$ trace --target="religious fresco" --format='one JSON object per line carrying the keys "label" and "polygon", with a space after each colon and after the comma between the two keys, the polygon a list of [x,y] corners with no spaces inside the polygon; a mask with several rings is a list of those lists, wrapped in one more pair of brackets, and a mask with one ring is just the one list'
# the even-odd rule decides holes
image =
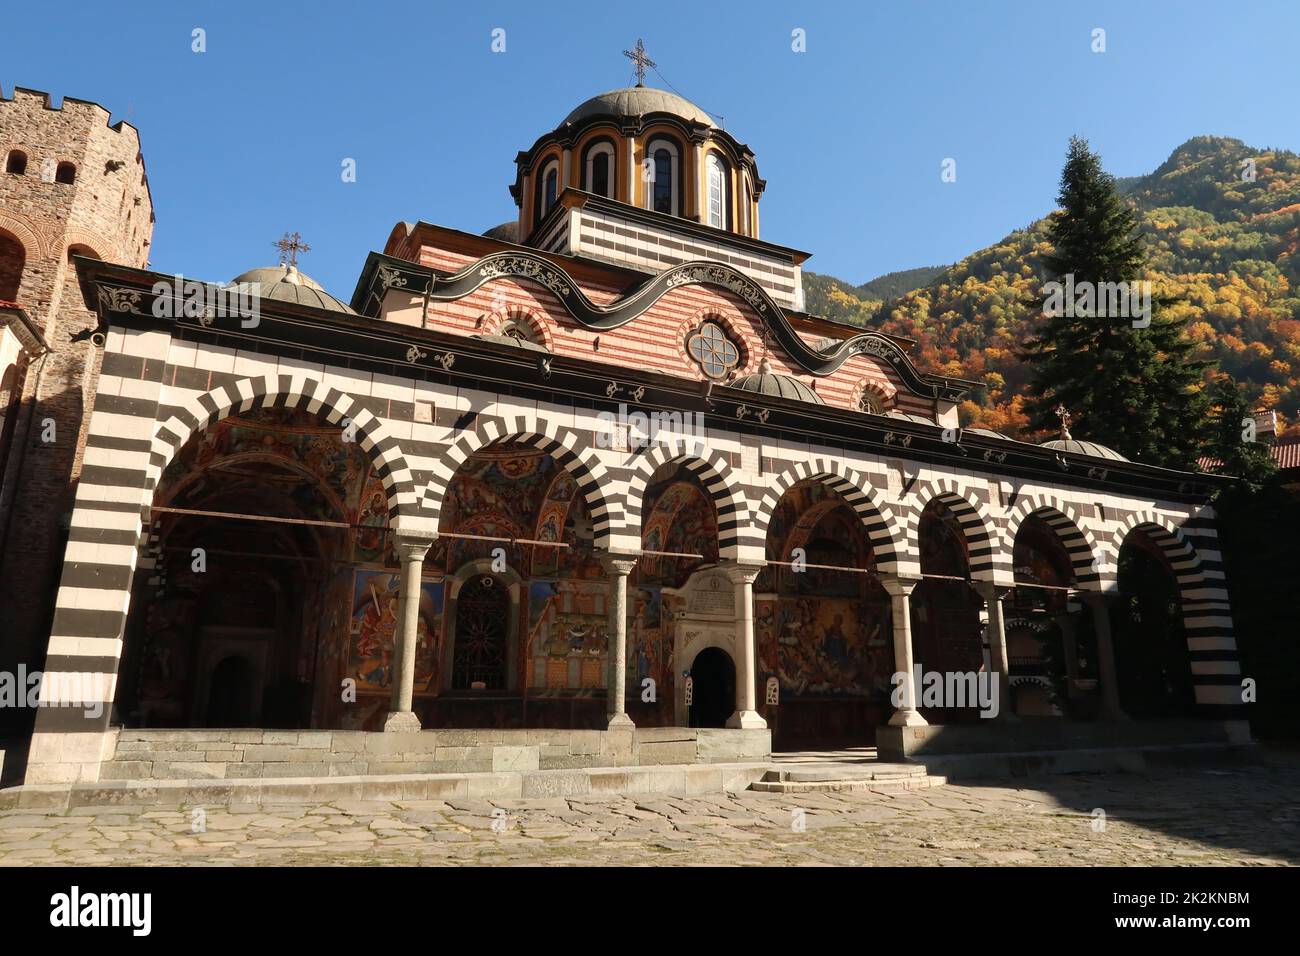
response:
{"label": "religious fresco", "polygon": [[862,597],[871,592],[873,576],[834,571],[817,565],[868,570],[874,569],[874,558],[862,521],[834,490],[819,482],[802,482],[789,489],[778,504],[768,527],[766,553],[770,561],[792,562],[801,550],[806,568],[800,572],[784,565],[767,565],[755,582],[755,593],[776,592],[821,596]]}
{"label": "religious fresco", "polygon": [[887,696],[893,669],[891,618],[888,604],[869,603],[861,600],[833,598],[782,597],[757,601],[755,624],[761,680],[774,675],[780,682],[782,694],[829,696]]}
{"label": "religious fresco", "polygon": [[529,686],[536,691],[590,693],[603,688],[608,646],[608,590],[603,583],[560,580],[532,582],[528,589],[529,608],[527,646],[529,662]]}
{"label": "religious fresco", "polygon": [[646,555],[637,563],[636,580],[639,585],[656,585],[680,588],[692,573],[702,565],[716,563],[718,559],[718,538],[716,512],[710,499],[694,477],[682,470],[678,475],[648,487],[644,499],[650,503],[643,513],[642,548],[648,551],[672,552],[685,555],[699,554],[701,558]]}
{"label": "religious fresco", "polygon": [[[209,482],[229,483],[231,472],[238,473],[242,464],[279,463],[287,474],[277,478],[305,515],[326,513],[350,518],[355,512],[357,498],[369,467],[365,453],[357,444],[340,441],[341,430],[305,412],[287,409],[265,409],[245,416],[229,417],[215,423],[188,441],[164,471],[160,487],[173,489],[171,496],[195,497],[204,493]],[[323,507],[314,497],[324,498],[330,507]],[[259,479],[265,477],[265,468],[257,471]]]}
{"label": "religious fresco", "polygon": [[755,581],[756,617],[760,683],[776,675],[783,696],[879,697],[889,694],[893,665],[890,599],[871,572],[875,560],[861,518],[831,489],[819,482],[802,482],[790,488],[778,503],[767,533],[767,556],[771,561],[792,562],[801,554],[805,569],[769,564]]}
{"label": "religious fresco", "polygon": [[629,621],[627,631],[627,678],[629,695],[640,696],[644,681],[648,678],[655,682],[656,694],[661,699],[671,700],[674,683],[673,667],[673,629],[664,607],[664,597],[660,588],[654,587],[629,587],[628,598]]}
{"label": "religious fresco", "polygon": [[[399,625],[399,575],[383,572],[359,571],[355,574],[349,627],[350,641],[348,676],[356,678],[358,692],[389,692],[394,678],[393,667],[394,636]],[[444,583],[424,581],[422,585],[418,623],[415,687],[416,694],[436,692],[443,606]]]}
{"label": "religious fresco", "polygon": [[380,564],[386,567],[398,566],[396,554],[391,554],[392,545],[388,531],[388,505],[386,493],[380,477],[372,472],[366,481],[359,500],[355,522],[356,526],[353,560],[362,564]]}

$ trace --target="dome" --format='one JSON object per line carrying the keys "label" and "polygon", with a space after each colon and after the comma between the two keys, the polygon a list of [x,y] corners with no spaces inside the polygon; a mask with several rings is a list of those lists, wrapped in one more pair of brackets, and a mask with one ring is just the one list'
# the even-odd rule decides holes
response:
{"label": "dome", "polygon": [[924,416],[903,412],[896,410],[892,410],[884,413],[886,417],[900,419],[922,424],[933,426],[937,424],[933,419]]}
{"label": "dome", "polygon": [[1056,439],[1043,442],[1040,447],[1098,458],[1120,461],[1129,461],[1126,457],[1107,447],[1093,442],[1076,440],[1072,439]]}
{"label": "dome", "polygon": [[774,396],[821,405],[826,404],[813,388],[793,376],[771,372],[769,363],[765,359],[761,362],[759,372],[738,378],[728,385],[733,388],[765,395]]}
{"label": "dome", "polygon": [[527,350],[542,352],[550,352],[545,346],[528,340],[510,335],[498,334],[480,334],[473,337],[482,341],[511,346]]}
{"label": "dome", "polygon": [[639,86],[609,91],[590,98],[571,111],[561,125],[578,123],[584,120],[598,116],[633,117],[656,112],[669,113],[690,121],[704,124],[711,127],[715,125],[712,119],[705,111],[674,93],[648,87]]}
{"label": "dome", "polygon": [[232,282],[256,286],[254,290],[262,299],[287,302],[310,307],[355,314],[348,305],[329,294],[321,285],[292,266],[283,264],[278,266],[255,268],[236,277]]}
{"label": "dome", "polygon": [[482,235],[487,238],[514,243],[519,243],[519,224],[517,220],[512,220],[496,226],[486,231]]}

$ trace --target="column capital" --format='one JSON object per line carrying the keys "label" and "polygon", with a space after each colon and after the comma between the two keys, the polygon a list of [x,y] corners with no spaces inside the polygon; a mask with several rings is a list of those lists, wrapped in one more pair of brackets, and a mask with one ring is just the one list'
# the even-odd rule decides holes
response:
{"label": "column capital", "polygon": [[920,578],[903,577],[896,575],[879,575],[878,579],[882,585],[891,596],[909,596],[922,579]]}
{"label": "column capital", "polygon": [[598,558],[608,574],[618,576],[626,576],[632,571],[639,559],[638,555],[606,551],[597,552]]}
{"label": "column capital", "polygon": [[418,536],[397,532],[395,536],[394,547],[402,562],[413,561],[422,561],[433,544],[435,536]]}
{"label": "column capital", "polygon": [[733,584],[752,584],[764,568],[765,564],[755,564],[743,563],[732,559],[720,560],[717,566],[726,573]]}

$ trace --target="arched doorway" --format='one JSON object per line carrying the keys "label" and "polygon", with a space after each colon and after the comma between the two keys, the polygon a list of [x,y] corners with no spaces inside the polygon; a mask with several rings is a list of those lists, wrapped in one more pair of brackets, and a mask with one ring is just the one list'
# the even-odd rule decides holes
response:
{"label": "arched doorway", "polygon": [[213,670],[207,693],[206,726],[217,728],[254,726],[255,721],[255,695],[260,697],[260,688],[255,688],[254,668],[246,658],[232,655],[223,659]]}
{"label": "arched doorway", "polygon": [[689,707],[689,726],[701,728],[723,728],[735,709],[736,679],[734,663],[729,655],[720,648],[711,647],[701,650],[692,663],[690,670],[692,685],[692,701]]}
{"label": "arched doorway", "polygon": [[508,688],[508,628],[510,600],[507,588],[491,574],[478,574],[461,587],[457,600],[450,690],[501,691]]}
{"label": "arched doorway", "polygon": [[1118,584],[1122,598],[1112,615],[1118,691],[1121,707],[1128,716],[1139,718],[1167,718],[1192,716],[1196,705],[1178,582],[1166,553],[1141,527],[1127,535],[1118,555]]}

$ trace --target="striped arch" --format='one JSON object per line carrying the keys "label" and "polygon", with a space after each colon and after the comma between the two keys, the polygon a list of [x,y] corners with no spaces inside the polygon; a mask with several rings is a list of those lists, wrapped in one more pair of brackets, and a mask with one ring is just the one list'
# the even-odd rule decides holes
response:
{"label": "striped arch", "polygon": [[974,498],[970,490],[947,478],[918,482],[912,493],[916,506],[906,515],[906,531],[907,553],[920,556],[920,521],[925,508],[933,501],[940,501],[953,512],[964,534],[969,555],[969,569],[972,580],[1011,584],[1014,576],[1010,551],[1001,547],[986,505]]}
{"label": "striped arch", "polygon": [[321,382],[283,375],[268,375],[242,379],[213,389],[188,401],[171,415],[157,430],[153,439],[147,472],[146,490],[155,490],[165,467],[192,436],[228,416],[264,408],[299,409],[320,416],[342,428],[347,421],[355,427],[356,441],[370,457],[387,495],[390,519],[396,528],[402,528],[401,516],[413,515],[417,501],[412,476],[395,438],[388,434],[383,422],[345,393]]}
{"label": "striped arch", "polygon": [[1041,517],[1053,529],[1070,557],[1076,583],[1080,589],[1099,592],[1104,590],[1105,555],[1092,534],[1083,524],[1073,506],[1054,497],[1043,495],[1030,495],[1018,504],[1010,514],[1004,534],[1004,549],[1008,555],[1013,555],[1016,535],[1023,522],[1031,516]]}
{"label": "striped arch", "polygon": [[839,460],[819,457],[794,465],[779,475],[766,491],[755,516],[754,529],[758,540],[765,545],[768,527],[781,499],[788,490],[800,482],[811,480],[821,482],[840,494],[863,522],[876,559],[877,570],[884,574],[919,573],[919,565],[915,558],[899,552],[898,544],[903,537],[895,531],[893,514],[864,475],[847,467]]}
{"label": "striped arch", "polygon": [[613,539],[621,534],[623,524],[621,517],[604,490],[611,483],[605,467],[594,455],[582,449],[577,434],[533,413],[499,418],[481,415],[473,431],[465,431],[438,459],[420,500],[420,511],[440,521],[443,500],[457,471],[474,453],[496,443],[511,441],[532,446],[546,452],[575,477],[579,490],[585,498],[592,518],[595,548],[603,550],[609,549]]}
{"label": "striped arch", "polygon": [[739,560],[741,548],[753,544],[748,505],[744,496],[737,486],[725,456],[699,440],[673,438],[670,442],[657,443],[638,457],[630,480],[626,506],[626,524],[629,534],[635,533],[639,541],[642,528],[644,500],[646,489],[656,471],[666,464],[682,464],[699,479],[713,503],[717,516],[719,558],[726,560]]}
{"label": "striped arch", "polygon": [[[1148,511],[1127,516],[1111,538],[1111,548],[1117,563],[1121,547],[1135,531],[1144,533],[1161,549],[1173,570],[1178,586],[1196,700],[1199,704],[1240,707],[1240,666],[1231,614],[1230,601],[1219,556],[1211,543],[1195,542],[1197,518],[1187,522],[1187,532],[1167,517]],[[1208,526],[1199,535],[1207,537],[1213,532]]]}
{"label": "striped arch", "polygon": [[1165,517],[1148,510],[1127,516],[1120,527],[1113,533],[1110,542],[1110,550],[1118,562],[1118,555],[1123,544],[1134,531],[1142,531],[1161,549],[1173,569],[1181,590],[1185,594],[1202,583],[1204,579],[1199,555],[1186,538],[1181,528]]}

